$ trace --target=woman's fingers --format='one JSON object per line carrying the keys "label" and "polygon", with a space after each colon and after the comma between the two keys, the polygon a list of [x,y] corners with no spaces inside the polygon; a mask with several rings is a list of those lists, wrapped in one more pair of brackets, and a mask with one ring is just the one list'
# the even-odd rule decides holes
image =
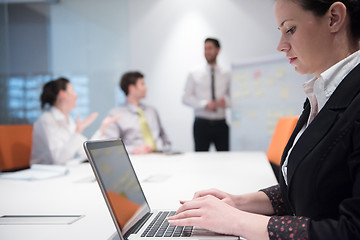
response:
{"label": "woman's fingers", "polygon": [[190,210],[185,210],[178,213],[174,215],[169,217],[168,219],[175,220],[184,219],[186,218],[201,217],[201,210],[199,209],[188,209]]}
{"label": "woman's fingers", "polygon": [[197,226],[201,227],[201,222],[202,222],[200,217],[190,217],[192,218],[175,219],[168,219],[168,221],[171,225],[180,226]]}
{"label": "woman's fingers", "polygon": [[180,226],[196,226],[204,228],[209,230],[227,234],[232,232],[231,225],[234,221],[234,214],[235,209],[214,196],[208,195],[203,197],[202,197],[186,202],[180,207],[175,215],[168,218],[169,223],[173,225]]}
{"label": "woman's fingers", "polygon": [[88,118],[83,121],[86,122],[87,126],[89,125],[97,118],[98,114],[99,113],[95,112],[91,114]]}
{"label": "woman's fingers", "polygon": [[196,192],[193,197],[193,199],[203,197],[209,195],[211,195],[216,197],[220,199],[221,199],[226,196],[225,195],[222,191],[221,191],[217,189],[211,188],[213,189],[208,189]]}
{"label": "woman's fingers", "polygon": [[176,212],[175,215],[180,214],[182,212],[187,211],[192,209],[196,209],[200,208],[201,204],[199,204],[199,199],[193,199],[195,200],[185,201],[180,201],[181,205],[182,204]]}
{"label": "woman's fingers", "polygon": [[175,214],[175,215],[168,217],[168,220],[171,225],[186,226],[199,226],[201,223],[202,216],[201,211],[200,209],[184,209],[178,213]]}

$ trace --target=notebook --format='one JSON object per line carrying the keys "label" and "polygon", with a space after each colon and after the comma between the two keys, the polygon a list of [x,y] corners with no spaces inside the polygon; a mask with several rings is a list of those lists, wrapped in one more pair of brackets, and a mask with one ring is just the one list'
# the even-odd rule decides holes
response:
{"label": "notebook", "polygon": [[[163,211],[155,210],[151,210],[148,204],[125,147],[121,139],[112,140],[90,141],[84,142],[84,148],[111,215],[116,228],[117,232],[112,235],[113,239],[211,239],[239,239],[238,237],[218,234],[198,227],[178,227],[170,225],[167,221],[167,216],[175,213],[175,210]],[[162,224],[157,222],[163,220]]]}

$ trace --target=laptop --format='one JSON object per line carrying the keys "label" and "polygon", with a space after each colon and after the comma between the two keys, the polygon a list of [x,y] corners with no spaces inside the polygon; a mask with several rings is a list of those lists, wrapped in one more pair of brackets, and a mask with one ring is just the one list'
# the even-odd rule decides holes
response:
{"label": "laptop", "polygon": [[218,234],[201,228],[188,226],[184,227],[170,225],[166,219],[170,215],[175,214],[175,210],[163,211],[151,210],[148,204],[125,147],[121,139],[116,140],[84,141],[84,148],[111,215],[117,230],[111,238],[116,239],[180,239],[239,239],[239,237]]}

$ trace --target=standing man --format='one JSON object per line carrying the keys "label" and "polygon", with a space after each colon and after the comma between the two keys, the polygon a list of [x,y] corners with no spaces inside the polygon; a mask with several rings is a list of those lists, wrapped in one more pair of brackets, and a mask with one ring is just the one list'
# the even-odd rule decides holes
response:
{"label": "standing man", "polygon": [[217,56],[220,50],[220,44],[218,40],[213,38],[207,38],[204,43],[205,57],[207,64],[202,69],[192,72],[188,75],[185,91],[183,98],[183,103],[193,108],[195,113],[195,118],[193,130],[195,145],[195,151],[208,151],[211,143],[214,143],[217,151],[229,151],[229,128],[226,122],[226,108],[230,106],[230,73],[217,65]]}
{"label": "standing man", "polygon": [[123,75],[120,81],[120,87],[126,95],[126,103],[109,111],[109,116],[121,116],[114,124],[109,125],[105,132],[105,138],[121,138],[126,146],[128,152],[134,154],[144,154],[156,151],[170,151],[171,144],[161,124],[159,116],[155,108],[140,102],[146,95],[147,89],[144,80],[144,76],[141,72],[128,72]]}

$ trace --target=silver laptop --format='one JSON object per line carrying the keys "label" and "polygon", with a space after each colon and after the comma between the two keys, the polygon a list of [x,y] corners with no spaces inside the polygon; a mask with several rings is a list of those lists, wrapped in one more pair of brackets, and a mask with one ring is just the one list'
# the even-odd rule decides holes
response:
{"label": "silver laptop", "polygon": [[167,221],[167,216],[174,214],[176,211],[161,211],[151,210],[148,204],[125,147],[121,139],[116,140],[94,141],[88,141],[84,142],[84,148],[97,180],[117,230],[112,237],[114,239],[190,239],[238,239],[240,238],[233,236],[222,235],[197,227],[182,227],[169,225]]}

